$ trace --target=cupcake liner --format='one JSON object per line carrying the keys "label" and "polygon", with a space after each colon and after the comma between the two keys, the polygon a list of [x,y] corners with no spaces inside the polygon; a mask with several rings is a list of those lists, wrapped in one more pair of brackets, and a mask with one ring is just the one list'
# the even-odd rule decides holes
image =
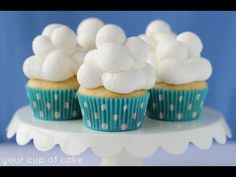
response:
{"label": "cupcake liner", "polygon": [[81,109],[83,120],[84,126],[90,129],[101,131],[113,132],[126,131],[137,129],[141,127],[143,123],[150,94],[148,92],[146,95],[142,96],[126,98],[103,98],[91,96],[83,95],[78,92],[78,98]]}
{"label": "cupcake liner", "polygon": [[27,95],[35,118],[45,120],[55,121],[71,120],[78,119],[82,118],[82,117],[77,97],[77,90],[75,89],[63,90],[52,90],[36,89],[26,86]]}
{"label": "cupcake liner", "polygon": [[150,93],[150,97],[147,110],[147,117],[158,120],[171,121],[189,121],[198,119],[201,113],[205,98],[207,94],[208,90],[209,89],[204,89],[185,91],[170,90],[164,89],[158,89],[154,88],[149,90]]}

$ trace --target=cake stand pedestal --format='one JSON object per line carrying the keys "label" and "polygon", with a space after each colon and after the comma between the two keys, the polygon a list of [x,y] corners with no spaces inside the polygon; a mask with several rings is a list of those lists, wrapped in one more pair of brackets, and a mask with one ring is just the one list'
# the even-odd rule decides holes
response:
{"label": "cake stand pedestal", "polygon": [[97,132],[83,127],[82,120],[64,121],[46,121],[34,119],[33,114],[29,106],[25,106],[17,111],[14,115],[7,129],[7,137],[12,138],[16,133],[16,142],[20,145],[25,145],[32,139],[36,148],[41,151],[48,151],[58,144],[63,152],[68,155],[78,155],[85,151],[87,148],[91,148],[95,154],[101,157],[101,165],[142,165],[143,158],[150,156],[160,147],[169,153],[178,155],[185,152],[188,147],[189,143],[193,143],[197,147],[201,149],[206,149],[210,148],[214,138],[218,143],[222,144],[226,143],[227,137],[231,137],[231,132],[222,115],[218,112],[209,108],[204,108],[200,118],[196,120],[188,122],[170,122],[158,121],[146,118],[143,127],[137,130],[122,132]]}

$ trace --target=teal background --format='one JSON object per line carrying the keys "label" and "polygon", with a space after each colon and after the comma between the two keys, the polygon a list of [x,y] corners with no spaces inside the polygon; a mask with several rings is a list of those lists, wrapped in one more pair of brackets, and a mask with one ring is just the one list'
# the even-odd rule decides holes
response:
{"label": "teal background", "polygon": [[173,31],[177,33],[189,30],[198,34],[201,38],[204,44],[203,56],[209,59],[213,67],[213,74],[209,81],[209,91],[206,100],[205,105],[218,110],[223,113],[232,130],[234,140],[236,136],[236,111],[235,107],[236,97],[236,81],[235,77],[236,59],[236,37],[235,33],[236,29],[236,12],[226,11],[216,12],[218,11],[170,11],[123,11],[100,11],[94,12],[88,11],[78,12],[72,11],[68,12],[60,11],[46,12],[42,11],[38,12],[17,12],[9,11],[7,12],[0,12],[0,141],[8,141],[6,138],[5,130],[14,112],[28,102],[25,90],[25,84],[27,80],[22,71],[22,65],[25,59],[32,54],[31,44],[34,37],[39,34],[46,25],[50,23],[62,23],[76,30],[77,26],[82,19],[89,17],[99,17],[107,23],[115,23],[121,26],[126,32],[128,36],[137,35],[144,32],[146,26],[151,20],[158,19],[166,20],[172,27]]}

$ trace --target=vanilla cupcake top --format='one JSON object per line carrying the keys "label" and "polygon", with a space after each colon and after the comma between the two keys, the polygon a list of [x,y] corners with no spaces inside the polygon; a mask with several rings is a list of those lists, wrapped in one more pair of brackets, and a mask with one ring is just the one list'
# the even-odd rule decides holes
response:
{"label": "vanilla cupcake top", "polygon": [[138,37],[133,37],[127,38],[123,30],[119,27],[115,25],[106,25],[99,29],[96,35],[96,40],[95,38],[97,48],[87,53],[85,57],[84,62],[79,69],[77,74],[77,78],[81,86],[88,88],[95,88],[103,86],[108,90],[112,92],[123,94],[127,94],[133,91],[141,89],[147,89],[152,88],[155,83],[155,71],[153,67],[146,62],[148,55],[148,47],[143,40]]}
{"label": "vanilla cupcake top", "polygon": [[37,36],[33,41],[32,46],[34,55],[26,59],[23,65],[23,70],[25,75],[30,79],[37,79],[56,82],[60,81],[64,81],[76,75],[79,67],[83,62],[84,57],[85,53],[79,45],[78,45],[75,32],[74,32],[68,27],[64,25],[58,24],[51,24],[46,26],[43,31],[41,35]]}
{"label": "vanilla cupcake top", "polygon": [[191,32],[183,32],[173,39],[159,44],[156,49],[156,53],[158,64],[157,70],[156,70],[159,80],[167,83],[174,84],[186,84],[195,81],[205,81],[211,76],[212,72],[212,67],[210,63],[206,58],[201,58],[201,54],[203,47],[203,45],[199,37],[195,34]]}
{"label": "vanilla cupcake top", "polygon": [[101,20],[97,18],[88,18],[84,20],[78,25],[77,32],[77,39],[79,44],[87,51],[89,51],[96,48],[96,35],[98,30],[103,26],[104,26],[104,22]]}

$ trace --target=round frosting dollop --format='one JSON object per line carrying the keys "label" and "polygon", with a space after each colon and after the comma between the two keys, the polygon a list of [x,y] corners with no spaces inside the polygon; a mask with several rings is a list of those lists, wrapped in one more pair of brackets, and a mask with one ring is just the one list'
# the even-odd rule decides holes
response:
{"label": "round frosting dollop", "polygon": [[147,36],[148,36],[152,37],[162,33],[171,33],[171,29],[169,25],[169,24],[162,20],[155,20],[151,22],[150,22],[147,27],[145,32]]}
{"label": "round frosting dollop", "polygon": [[[103,27],[97,32],[96,39],[96,47],[99,47],[106,43],[110,43],[108,42],[122,44],[125,42],[126,38],[125,32],[118,26],[112,24],[108,24]],[[114,35],[115,34],[117,35]]]}
{"label": "round frosting dollop", "polygon": [[156,53],[158,60],[158,64],[157,73],[159,80],[167,83],[174,84],[185,84],[196,81],[205,81],[211,76],[212,72],[212,67],[210,63],[206,58],[201,58],[201,54],[203,47],[202,41],[200,39],[195,33],[189,32],[183,32],[177,36],[174,40],[170,40],[163,43],[161,43],[157,46]]}
{"label": "round frosting dollop", "polygon": [[168,23],[162,20],[154,20],[147,25],[146,29],[145,34],[139,36],[148,44],[150,52],[153,52],[158,44],[162,42],[168,41],[175,38],[176,37],[175,33],[172,32],[171,28]]}
{"label": "round frosting dollop", "polygon": [[33,41],[32,46],[34,55],[26,59],[23,65],[23,71],[26,76],[31,79],[38,79],[57,82],[58,81],[63,81],[75,76],[77,72],[79,67],[83,62],[84,57],[85,53],[79,45],[78,45],[75,32],[74,32],[68,27],[64,25],[58,24],[51,24],[46,26],[43,31],[41,35],[37,36]]}
{"label": "round frosting dollop", "polygon": [[77,32],[77,39],[79,44],[87,51],[89,51],[96,48],[96,35],[99,29],[103,26],[104,26],[104,22],[101,20],[97,18],[88,18],[84,20],[78,25]]}
{"label": "round frosting dollop", "polygon": [[[145,41],[148,46],[148,50],[149,52],[147,62],[152,65],[155,69],[156,71],[158,68],[158,60],[156,54],[156,49],[159,44],[170,40],[175,39],[176,35],[172,32],[171,28],[168,23],[162,20],[155,20],[151,22],[150,22],[146,28],[145,34],[140,35],[139,37]],[[156,74],[156,78],[157,82],[159,80],[158,77],[157,72]]]}
{"label": "round frosting dollop", "polygon": [[138,37],[133,37],[127,38],[123,30],[119,26],[113,25],[104,25],[97,33],[96,38],[96,42],[97,48],[88,52],[84,58],[84,62],[79,69],[77,74],[77,78],[80,85],[86,88],[96,88],[100,86],[104,86],[108,90],[112,92],[123,94],[127,94],[140,89],[148,89],[152,88],[155,83],[155,71],[153,67],[146,62],[148,55],[148,47],[142,39]]}

